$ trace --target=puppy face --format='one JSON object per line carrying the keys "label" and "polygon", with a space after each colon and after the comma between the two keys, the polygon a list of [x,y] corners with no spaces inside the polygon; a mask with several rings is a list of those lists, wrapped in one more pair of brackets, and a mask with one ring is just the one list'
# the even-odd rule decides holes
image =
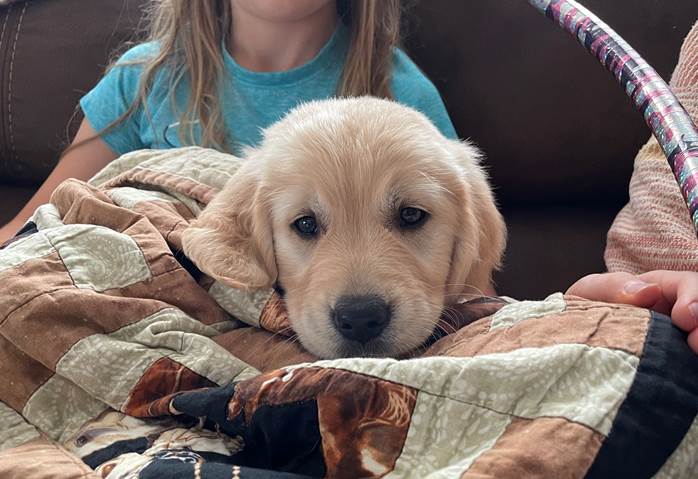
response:
{"label": "puppy face", "polygon": [[444,306],[489,287],[491,272],[499,262],[504,245],[504,227],[479,164],[477,151],[470,145],[445,139],[421,113],[385,100],[360,98],[315,102],[300,106],[267,130],[260,148],[248,152],[246,163],[184,235],[184,251],[206,273],[235,287],[268,287],[275,282],[284,289],[289,318],[304,347],[320,357],[399,355],[420,345],[431,335]]}

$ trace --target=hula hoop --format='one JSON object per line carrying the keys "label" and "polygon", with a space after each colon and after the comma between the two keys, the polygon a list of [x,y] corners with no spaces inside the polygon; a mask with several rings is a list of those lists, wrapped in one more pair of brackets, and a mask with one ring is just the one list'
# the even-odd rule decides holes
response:
{"label": "hula hoop", "polygon": [[572,0],[528,0],[530,4],[576,38],[585,49],[599,60],[606,70],[610,72],[632,101],[636,109],[640,112],[660,145],[670,165],[687,205],[694,227],[698,234],[698,130],[690,117],[668,86],[651,66],[619,35],[595,15],[577,2]]}

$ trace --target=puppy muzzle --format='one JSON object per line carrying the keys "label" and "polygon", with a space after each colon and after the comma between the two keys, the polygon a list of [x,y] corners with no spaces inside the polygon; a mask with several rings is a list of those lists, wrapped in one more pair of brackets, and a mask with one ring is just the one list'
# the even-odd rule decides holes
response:
{"label": "puppy muzzle", "polygon": [[383,298],[374,295],[362,296],[341,296],[330,313],[333,325],[344,338],[364,344],[379,336],[390,322],[391,316],[391,307]]}

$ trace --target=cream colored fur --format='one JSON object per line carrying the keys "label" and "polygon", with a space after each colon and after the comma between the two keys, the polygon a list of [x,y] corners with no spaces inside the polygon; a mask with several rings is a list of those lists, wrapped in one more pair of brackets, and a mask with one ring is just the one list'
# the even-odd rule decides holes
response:
{"label": "cream colored fur", "polygon": [[[302,105],[266,130],[260,147],[247,151],[245,164],[184,234],[184,251],[204,273],[235,287],[266,288],[277,282],[285,289],[289,318],[304,347],[323,358],[353,355],[397,356],[419,346],[432,333],[443,308],[473,294],[489,290],[492,271],[499,265],[505,243],[505,225],[495,205],[477,149],[468,143],[446,139],[422,114],[391,101],[365,97],[312,102]],[[361,347],[342,337],[333,326],[330,316],[334,303],[343,295],[378,295],[391,305],[393,318],[380,337]],[[420,207],[431,215],[422,227],[414,230],[400,230],[397,219],[401,207]],[[291,225],[298,217],[312,212],[321,228],[316,239],[301,238]]]}

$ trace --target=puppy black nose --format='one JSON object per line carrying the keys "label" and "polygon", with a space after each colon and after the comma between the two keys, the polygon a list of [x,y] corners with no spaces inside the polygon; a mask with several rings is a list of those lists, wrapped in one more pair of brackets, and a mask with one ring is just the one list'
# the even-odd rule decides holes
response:
{"label": "puppy black nose", "polygon": [[385,328],[390,320],[391,312],[390,307],[381,297],[371,295],[369,296],[343,296],[336,302],[333,314],[333,320],[336,328],[342,335],[348,339],[362,343],[366,343],[371,339],[377,337]]}

